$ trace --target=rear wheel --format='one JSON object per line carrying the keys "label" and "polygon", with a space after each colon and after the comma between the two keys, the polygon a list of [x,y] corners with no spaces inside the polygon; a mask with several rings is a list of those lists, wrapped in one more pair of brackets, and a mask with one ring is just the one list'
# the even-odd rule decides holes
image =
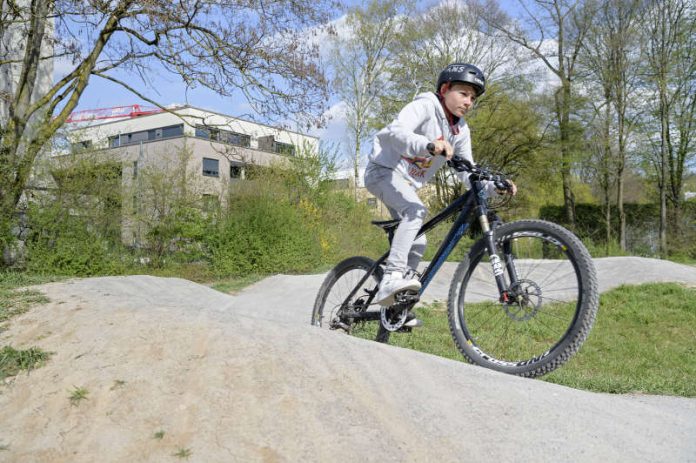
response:
{"label": "rear wheel", "polygon": [[362,284],[351,298],[347,299],[353,290],[374,265],[374,261],[366,257],[359,256],[349,258],[341,262],[329,272],[320,289],[315,302],[311,323],[316,326],[331,329],[341,329],[352,335],[381,342],[387,343],[389,338],[389,332],[384,329],[379,321],[380,313],[380,306],[374,304],[370,306],[366,305],[371,293],[374,293],[382,277],[382,268],[378,267],[372,275]]}
{"label": "rear wheel", "polygon": [[589,253],[579,239],[566,229],[550,222],[529,220],[509,223],[495,229],[494,236],[509,293],[506,300],[501,300],[484,241],[477,242],[457,268],[450,289],[448,311],[450,329],[458,349],[470,362],[499,371],[530,377],[540,376],[554,370],[567,361],[580,347],[586,338],[594,322],[598,308],[598,289],[595,269]]}

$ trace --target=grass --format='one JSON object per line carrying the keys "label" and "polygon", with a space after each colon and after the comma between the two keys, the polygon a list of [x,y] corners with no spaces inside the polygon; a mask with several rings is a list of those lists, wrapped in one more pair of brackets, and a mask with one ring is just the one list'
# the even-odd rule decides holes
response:
{"label": "grass", "polygon": [[153,436],[154,439],[161,440],[164,438],[165,432],[162,430],[158,430],[160,431],[155,432]]}
{"label": "grass", "polygon": [[[555,371],[541,378],[545,381],[597,392],[659,394],[696,397],[696,288],[688,288],[674,283],[661,283],[635,286],[623,286],[602,295],[598,317],[590,336],[581,349],[570,361]],[[445,306],[438,304],[415,309],[424,326],[408,334],[401,333],[391,334],[391,344],[461,361],[466,361],[456,348],[450,334]]]}
{"label": "grass", "polygon": [[239,277],[230,276],[228,277],[219,277],[212,272],[210,267],[202,263],[175,263],[162,268],[142,268],[139,272],[160,277],[173,277],[186,279],[209,287],[218,291],[228,294],[234,294],[248,286],[270,275],[264,274],[251,274]]}
{"label": "grass", "polygon": [[17,375],[21,370],[29,370],[40,367],[47,361],[51,354],[35,347],[24,350],[19,350],[9,346],[5,346],[0,351],[0,381],[8,377]]}
{"label": "grass", "polygon": [[[22,287],[54,281],[55,277],[39,275],[30,275],[23,273],[5,271],[0,273],[0,332],[4,322],[27,311],[33,305],[49,302],[47,297],[37,290],[18,289]],[[23,370],[29,370],[40,367],[49,359],[51,354],[36,347],[25,349],[16,349],[10,346],[4,346],[0,351],[0,380],[16,375]]]}
{"label": "grass", "polygon": [[15,316],[26,312],[31,305],[45,303],[49,300],[40,292],[36,290],[26,289],[18,289],[27,286],[44,283],[55,280],[57,278],[48,276],[36,275],[29,275],[24,273],[12,272],[0,272],[0,323],[4,322]]}
{"label": "grass", "polygon": [[577,356],[566,366],[546,376],[544,380],[577,388],[612,393],[625,393],[632,392],[677,395],[696,398],[696,288],[688,288],[672,283],[661,283],[636,286],[622,286],[602,296],[599,315],[590,337]]}
{"label": "grass", "polygon": [[188,459],[192,454],[191,450],[187,448],[180,448],[177,452],[173,454],[173,456],[184,459]]}
{"label": "grass", "polygon": [[86,388],[74,386],[72,387],[74,388],[69,397],[70,402],[72,406],[77,406],[83,400],[87,400],[89,392]]}
{"label": "grass", "polygon": [[228,294],[233,294],[238,292],[244,288],[266,277],[267,275],[252,274],[241,277],[230,277],[211,281],[203,283],[215,290]]}
{"label": "grass", "polygon": [[114,382],[110,389],[110,390],[114,390],[122,387],[125,386],[126,382],[127,381],[121,380],[114,380]]}

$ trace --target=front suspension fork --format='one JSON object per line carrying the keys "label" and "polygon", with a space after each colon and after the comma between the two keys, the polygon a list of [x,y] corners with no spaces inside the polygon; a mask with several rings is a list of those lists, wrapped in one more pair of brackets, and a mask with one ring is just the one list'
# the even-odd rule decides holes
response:
{"label": "front suspension fork", "polygon": [[479,221],[482,228],[490,262],[496,282],[500,296],[500,302],[506,303],[510,301],[509,287],[505,280],[505,268],[507,268],[510,283],[510,287],[516,284],[518,277],[512,253],[511,243],[507,240],[503,245],[503,255],[506,263],[501,262],[495,241],[493,231],[490,227],[487,215],[484,213],[479,215]]}

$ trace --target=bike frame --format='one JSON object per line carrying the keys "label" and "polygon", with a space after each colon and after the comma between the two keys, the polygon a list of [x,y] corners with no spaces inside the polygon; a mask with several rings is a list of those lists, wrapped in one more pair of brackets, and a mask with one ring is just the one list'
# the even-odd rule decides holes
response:
{"label": "bike frame", "polygon": [[[423,293],[470,225],[473,220],[472,215],[476,216],[481,224],[489,256],[492,262],[495,277],[502,301],[507,301],[507,295],[508,287],[504,279],[493,236],[488,221],[487,193],[482,182],[478,180],[472,180],[470,189],[422,226],[418,233],[418,237],[428,232],[450,217],[459,212],[459,214],[439,248],[433,259],[420,277],[421,286],[419,296]],[[383,262],[387,259],[389,251],[378,259],[342,303],[344,307]],[[505,258],[511,280],[516,280],[516,274],[511,259]],[[365,306],[370,306],[378,288],[371,292]],[[507,257],[509,252],[505,249]]]}

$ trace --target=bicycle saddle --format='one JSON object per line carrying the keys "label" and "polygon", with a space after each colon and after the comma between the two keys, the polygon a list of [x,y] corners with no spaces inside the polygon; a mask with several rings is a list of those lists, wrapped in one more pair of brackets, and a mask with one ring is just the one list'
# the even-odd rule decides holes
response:
{"label": "bicycle saddle", "polygon": [[397,228],[400,223],[402,219],[392,219],[394,220],[378,221],[371,221],[371,223],[379,227],[388,232]]}

